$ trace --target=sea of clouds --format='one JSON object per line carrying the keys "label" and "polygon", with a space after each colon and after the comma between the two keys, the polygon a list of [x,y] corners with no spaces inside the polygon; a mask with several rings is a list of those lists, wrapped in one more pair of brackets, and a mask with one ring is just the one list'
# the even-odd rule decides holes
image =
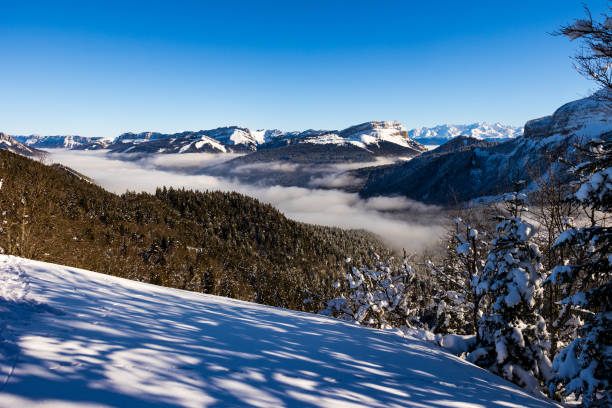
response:
{"label": "sea of clouds", "polygon": [[[438,217],[440,209],[401,197],[378,197],[363,199],[357,194],[328,188],[342,187],[344,183],[353,182],[335,168],[329,174],[314,178],[309,188],[244,184],[233,178],[230,171],[226,178],[192,173],[196,169],[222,163],[238,156],[231,154],[215,154],[201,153],[140,156],[128,161],[123,157],[110,155],[103,151],[82,151],[50,149],[48,161],[66,165],[91,178],[103,188],[116,193],[128,191],[154,192],[156,188],[162,186],[214,191],[235,191],[258,199],[272,205],[288,217],[301,222],[352,229],[365,229],[378,235],[388,244],[398,250],[418,251],[437,243],[445,230]],[[287,163],[282,170],[290,171],[291,165]]]}

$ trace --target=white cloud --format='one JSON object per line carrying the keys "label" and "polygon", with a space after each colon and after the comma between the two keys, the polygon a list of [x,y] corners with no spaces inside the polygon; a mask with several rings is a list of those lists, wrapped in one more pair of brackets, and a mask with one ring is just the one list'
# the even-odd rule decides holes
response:
{"label": "white cloud", "polygon": [[320,177],[315,177],[310,180],[308,184],[311,187],[340,188],[354,186],[359,184],[363,182],[364,180],[354,176],[354,175],[347,173],[334,173]]}
{"label": "white cloud", "polygon": [[362,168],[379,166],[392,164],[401,161],[405,161],[410,160],[409,158],[399,157],[377,157],[374,161],[366,162],[339,163],[325,166],[327,170],[332,171],[345,171],[358,169]]}
{"label": "white cloud", "polygon": [[293,172],[297,170],[301,166],[297,164],[275,161],[271,162],[259,163],[251,163],[238,166],[235,168],[230,170],[230,172],[238,174],[243,173],[248,173],[252,171],[266,171],[289,172]]}
{"label": "white cloud", "polygon": [[[400,197],[379,197],[367,199],[360,198],[358,194],[339,191],[310,188],[273,186],[266,187],[244,184],[224,178],[205,175],[194,175],[175,172],[179,170],[203,163],[215,163],[224,158],[202,156],[180,155],[155,156],[151,159],[142,158],[138,160],[130,161],[119,160],[102,152],[80,151],[50,150],[49,160],[66,165],[90,177],[97,183],[112,192],[139,191],[154,192],[157,187],[165,186],[180,187],[201,190],[235,191],[258,199],[273,205],[288,217],[301,222],[352,229],[364,229],[378,234],[390,245],[397,249],[405,248],[416,251],[436,243],[444,230],[440,223],[424,224],[418,219],[432,219],[438,209]],[[429,217],[423,217],[423,213],[429,213]]]}

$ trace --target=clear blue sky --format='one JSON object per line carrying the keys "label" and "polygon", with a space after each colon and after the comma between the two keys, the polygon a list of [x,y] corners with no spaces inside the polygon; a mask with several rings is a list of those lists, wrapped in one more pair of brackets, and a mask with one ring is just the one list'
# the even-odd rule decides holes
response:
{"label": "clear blue sky", "polygon": [[[369,120],[399,120],[409,128],[443,123],[500,122],[521,126],[526,120],[551,113],[561,104],[587,95],[594,85],[577,75],[569,58],[578,44],[548,34],[561,25],[583,15],[580,1],[559,0],[491,1],[229,1],[217,2],[193,1],[42,1],[0,0],[0,130],[13,134],[79,134],[87,136],[115,136],[125,131],[171,131],[203,129],[233,124],[256,128],[304,129],[309,128],[339,128]],[[606,0],[586,1],[596,16],[605,10]]]}

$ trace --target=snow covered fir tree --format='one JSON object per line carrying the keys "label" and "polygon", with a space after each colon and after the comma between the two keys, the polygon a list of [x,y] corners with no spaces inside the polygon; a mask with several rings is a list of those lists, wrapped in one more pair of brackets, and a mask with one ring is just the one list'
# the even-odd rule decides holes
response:
{"label": "snow covered fir tree", "polygon": [[553,395],[557,393],[567,396],[572,394],[588,406],[612,406],[612,396],[610,392],[612,381],[612,230],[611,222],[612,202],[612,140],[595,139],[582,148],[587,159],[574,169],[580,183],[577,191],[568,198],[584,210],[588,223],[581,227],[571,225],[558,239],[554,246],[566,249],[568,255],[563,264],[555,267],[548,280],[550,284],[560,286],[565,296],[561,301],[564,314],[571,316],[563,321],[573,329],[576,321],[585,323],[578,328],[577,337],[555,356],[553,365],[554,375],[550,382],[550,391]]}
{"label": "snow covered fir tree", "polygon": [[[549,393],[554,396],[572,396],[588,407],[612,406],[612,174],[612,132],[607,132],[577,148],[583,159],[572,168],[578,190],[566,199],[582,210],[586,221],[576,225],[569,219],[567,223],[568,228],[558,238],[554,245],[565,253],[563,264],[555,267],[548,279],[551,286],[557,286],[565,297],[560,301],[563,313],[558,323],[575,338],[553,358],[553,375],[549,383]],[[587,18],[577,20],[572,24],[562,27],[560,34],[583,42],[583,51],[575,57],[580,72],[600,85],[601,89],[597,95],[605,104],[612,101],[612,13],[605,15],[602,22],[594,21],[587,7]]]}
{"label": "snow covered fir tree", "polygon": [[485,263],[484,256],[488,243],[486,239],[488,233],[478,229],[466,219],[457,216],[453,219],[456,229],[449,231],[446,247],[446,254],[439,267],[430,260],[426,262],[428,273],[435,278],[436,282],[431,305],[433,311],[429,325],[434,333],[467,335],[474,333],[480,316],[480,310],[482,295],[477,289]]}
{"label": "snow covered fir tree", "polygon": [[497,228],[497,235],[492,241],[490,251],[477,290],[491,306],[478,323],[479,340],[468,359],[495,372],[533,392],[537,391],[541,383],[548,379],[550,371],[550,362],[547,356],[549,344],[545,321],[539,313],[537,308],[542,298],[542,273],[541,254],[533,239],[536,229],[523,218],[522,214],[527,211],[526,203],[527,197],[517,189],[514,193],[506,194],[505,199],[509,214],[502,218]]}

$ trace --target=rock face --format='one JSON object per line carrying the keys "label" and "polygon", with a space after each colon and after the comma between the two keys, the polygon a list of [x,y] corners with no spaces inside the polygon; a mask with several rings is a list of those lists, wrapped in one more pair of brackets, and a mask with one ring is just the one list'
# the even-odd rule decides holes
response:
{"label": "rock face", "polygon": [[524,131],[524,136],[535,139],[548,137],[549,130],[552,119],[552,115],[544,117],[540,118],[529,121],[525,124]]}
{"label": "rock face", "polygon": [[547,172],[551,161],[563,156],[572,156],[575,144],[584,142],[595,137],[612,138],[612,104],[604,102],[594,96],[563,105],[553,115],[527,122],[524,135],[501,143],[485,144],[467,142],[465,146],[443,146],[423,154],[405,163],[353,171],[353,177],[366,180],[360,192],[362,196],[368,197],[380,195],[402,195],[419,201],[444,205],[467,201],[486,196],[494,196],[509,190],[512,179],[523,179],[531,181]]}
{"label": "rock face", "polygon": [[554,137],[561,138],[571,135],[581,138],[588,139],[597,136],[610,130],[612,119],[612,105],[603,101],[599,97],[599,93],[592,96],[565,104],[555,111],[553,115],[529,121],[525,125],[525,129],[524,133],[525,137],[533,139],[541,139]]}
{"label": "rock face", "polygon": [[0,132],[0,149],[8,150],[8,151],[28,157],[35,158],[40,158],[45,156],[45,152],[28,146],[23,144],[17,140],[12,137]]}

